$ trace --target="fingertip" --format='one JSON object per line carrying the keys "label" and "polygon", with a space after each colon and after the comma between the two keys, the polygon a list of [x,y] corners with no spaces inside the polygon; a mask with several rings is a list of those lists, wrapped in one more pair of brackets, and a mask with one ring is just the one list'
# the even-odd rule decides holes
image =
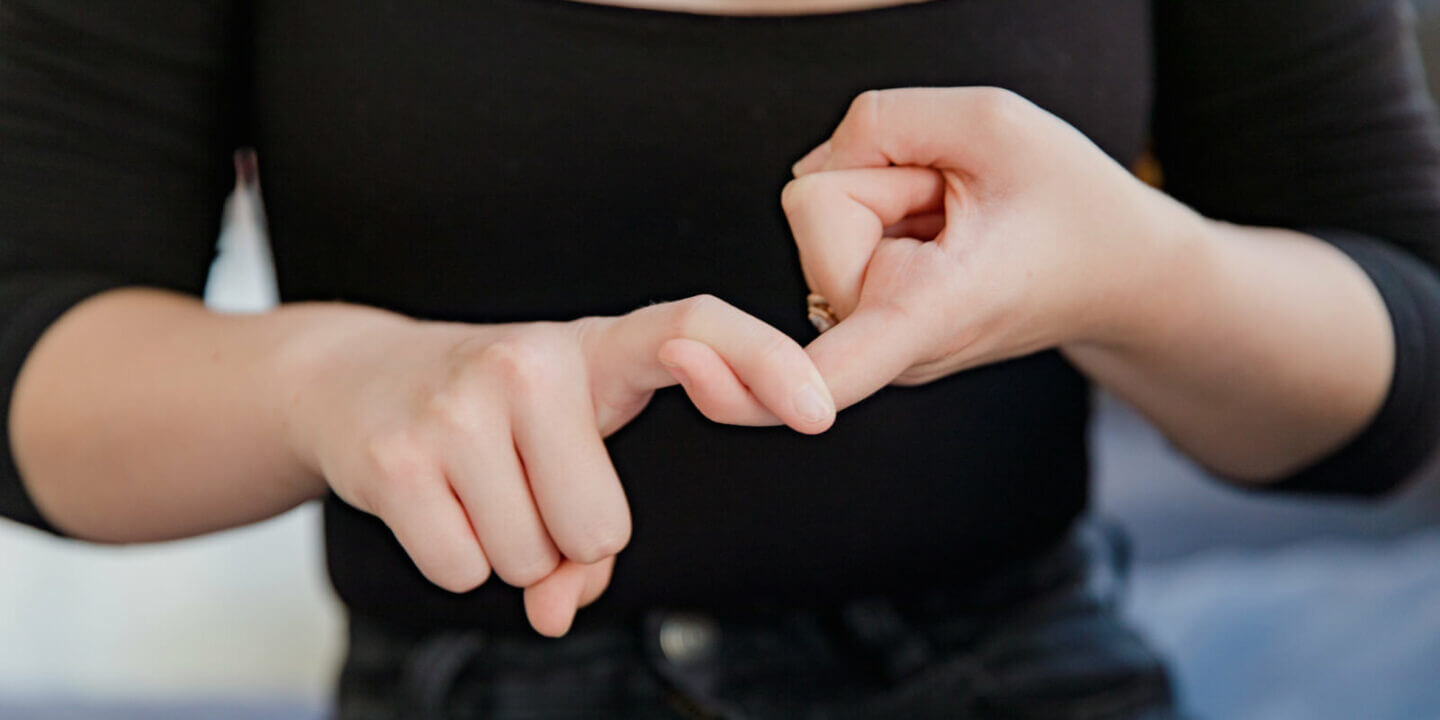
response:
{"label": "fingertip", "polygon": [[833,413],[825,420],[814,424],[801,432],[808,435],[817,435],[825,433],[833,427],[838,417],[837,413]]}
{"label": "fingertip", "polygon": [[549,610],[542,612],[527,612],[531,624],[538,634],[553,639],[559,639],[566,635],[573,624],[574,612],[567,613]]}
{"label": "fingertip", "polygon": [[827,430],[833,425],[836,414],[836,406],[827,388],[819,380],[805,383],[795,394],[793,403],[799,421],[790,424],[793,429],[805,434],[818,434]]}
{"label": "fingertip", "polygon": [[833,418],[827,421],[812,423],[799,423],[788,425],[791,429],[803,435],[814,436],[820,435],[826,432],[832,428],[835,420]]}
{"label": "fingertip", "polygon": [[558,576],[558,574],[524,590],[524,602],[528,621],[538,634],[551,638],[560,638],[567,634],[572,626],[578,609],[578,592],[566,592],[569,588],[564,586],[573,584],[569,577]]}

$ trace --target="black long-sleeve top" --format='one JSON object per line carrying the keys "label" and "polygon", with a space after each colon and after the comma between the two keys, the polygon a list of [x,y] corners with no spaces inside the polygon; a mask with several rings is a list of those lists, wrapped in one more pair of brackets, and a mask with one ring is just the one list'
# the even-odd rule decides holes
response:
{"label": "black long-sleeve top", "polygon": [[[1379,415],[1355,440],[1277,487],[1349,493],[1382,492],[1413,471],[1440,437],[1440,171],[1440,146],[1401,4],[1387,0],[1104,0],[951,0],[814,17],[716,17],[535,0],[462,3],[378,0],[0,0],[0,397],[6,399],[28,351],[48,325],[77,301],[112,287],[139,285],[201,292],[237,146],[258,148],[283,300],[340,299],[432,318],[487,323],[621,313],[651,302],[710,292],[807,341],[802,275],[777,200],[791,162],[829,133],[853,96],[866,88],[987,84],[1011,88],[1077,126],[1119,162],[1130,164],[1153,145],[1173,195],[1217,219],[1303,229],[1340,246],[1374,279],[1393,318],[1397,348],[1394,383]],[[670,390],[608,444],[634,510],[635,534],[594,617],[647,605],[752,602],[970,582],[1053,541],[1086,505],[1088,383],[1055,352],[1046,352],[909,389],[888,389],[846,412],[823,437],[712,425]],[[353,610],[397,622],[519,626],[518,595],[497,581],[460,597],[427,585],[380,522],[331,498],[325,508],[329,568],[336,588]],[[10,518],[45,527],[6,449],[0,459],[0,510]]]}

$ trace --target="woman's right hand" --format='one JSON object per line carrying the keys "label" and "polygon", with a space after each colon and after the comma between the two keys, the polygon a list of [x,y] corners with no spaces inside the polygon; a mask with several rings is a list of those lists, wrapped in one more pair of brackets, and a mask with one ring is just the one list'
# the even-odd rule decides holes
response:
{"label": "woman's right hand", "polygon": [[614,556],[626,545],[632,531],[628,505],[602,440],[641,412],[654,390],[680,382],[698,409],[714,422],[745,425],[785,424],[803,433],[821,433],[833,423],[835,408],[826,386],[804,350],[780,331],[711,296],[700,296],[644,308],[620,317],[592,317],[574,321],[493,325],[419,322],[392,316],[339,329],[289,356],[297,371],[286,420],[295,454],[346,502],[383,520],[427,579],[453,592],[470,591],[494,573],[510,585],[526,588],[525,605],[533,626],[545,635],[566,633],[577,609],[596,598],[608,583]]}

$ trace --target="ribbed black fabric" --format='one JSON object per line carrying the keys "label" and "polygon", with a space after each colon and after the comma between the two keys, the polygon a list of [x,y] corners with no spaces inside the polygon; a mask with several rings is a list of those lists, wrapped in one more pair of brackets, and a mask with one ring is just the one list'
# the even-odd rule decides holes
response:
{"label": "ribbed black fabric", "polygon": [[[791,162],[828,134],[855,93],[882,86],[994,84],[1014,89],[1074,124],[1121,163],[1133,163],[1153,136],[1173,194],[1216,218],[1315,229],[1354,256],[1385,294],[1399,338],[1396,381],[1382,414],[1355,442],[1282,486],[1334,492],[1381,492],[1407,475],[1435,443],[1440,395],[1432,389],[1440,315],[1440,158],[1399,3],[1361,0],[1282,4],[1222,1],[950,0],[825,16],[725,18],[533,0],[456,3],[377,0],[130,0],[0,0],[0,385],[7,393],[34,340],[71,304],[116,284],[157,285],[198,293],[205,276],[235,146],[259,148],[281,292],[286,300],[346,299],[427,317],[479,322],[572,318],[710,291],[805,341],[804,285],[777,199]],[[1059,539],[1086,503],[1088,386],[1056,353],[1044,353],[915,388],[886,390],[846,413],[823,437],[710,425],[677,392],[660,392],[650,409],[608,443],[634,508],[635,536],[593,618],[659,604],[782,602],[915,586],[966,584]],[[392,623],[521,626],[517,594],[497,581],[462,597],[428,586],[380,523],[331,499],[326,508],[329,566],[339,594],[356,610]],[[6,452],[0,482],[0,513],[42,526]]]}

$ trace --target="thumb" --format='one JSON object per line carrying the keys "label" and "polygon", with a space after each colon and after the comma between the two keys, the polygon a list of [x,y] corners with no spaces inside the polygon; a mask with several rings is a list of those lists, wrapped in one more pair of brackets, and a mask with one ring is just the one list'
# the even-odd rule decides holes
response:
{"label": "thumb", "polygon": [[855,312],[810,343],[806,349],[828,386],[838,408],[849,407],[886,386],[913,364],[918,352],[917,342],[913,328],[900,310],[862,304]]}
{"label": "thumb", "polygon": [[524,603],[528,619],[537,632],[548,637],[560,637],[566,634],[572,625],[578,609],[594,601],[608,585],[614,565],[614,556],[592,564],[582,564],[566,559],[552,574],[524,590]]}

